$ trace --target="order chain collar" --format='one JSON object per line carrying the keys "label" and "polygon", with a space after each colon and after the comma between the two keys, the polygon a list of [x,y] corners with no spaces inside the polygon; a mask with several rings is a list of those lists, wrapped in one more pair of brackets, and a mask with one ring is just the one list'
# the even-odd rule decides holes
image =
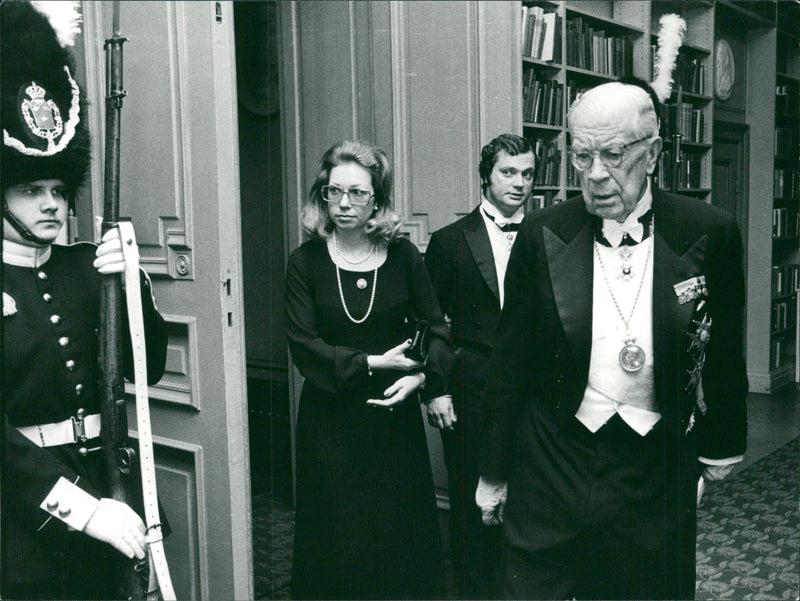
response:
{"label": "order chain collar", "polygon": [[[625,344],[620,354],[620,362],[624,370],[631,372],[640,370],[644,363],[644,352],[639,346],[635,344],[636,338],[631,337],[629,325],[634,313],[643,285],[653,246],[649,245],[638,289],[631,308],[630,314],[626,319],[620,307],[609,281],[599,248],[598,240],[594,239],[594,247],[605,283],[613,303],[625,327]],[[654,216],[649,223],[649,235],[653,240],[654,227]]]}

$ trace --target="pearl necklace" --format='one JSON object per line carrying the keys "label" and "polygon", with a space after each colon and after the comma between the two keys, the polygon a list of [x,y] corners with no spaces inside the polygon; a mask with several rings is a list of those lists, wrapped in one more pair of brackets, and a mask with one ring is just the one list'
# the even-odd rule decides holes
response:
{"label": "pearl necklace", "polygon": [[370,258],[377,248],[377,246],[373,244],[372,249],[362,259],[354,260],[347,258],[344,254],[340,252],[337,241],[335,230],[333,233],[334,248],[337,256],[345,262],[352,265],[356,265],[363,264],[366,260]]}
{"label": "pearl necklace", "polygon": [[[377,285],[379,262],[379,254],[377,251],[377,245],[373,245],[372,251],[363,259],[358,263],[363,263],[370,256],[374,255],[375,261],[373,280],[373,284],[369,306],[363,318],[359,319],[355,319],[350,313],[345,301],[338,262],[334,262],[335,266],[339,296],[345,313],[349,320],[356,324],[360,324],[366,321],[370,314],[373,307]],[[344,258],[340,252],[338,245],[336,233],[334,229],[333,236],[334,247],[337,257]],[[354,262],[348,261],[352,264]]]}

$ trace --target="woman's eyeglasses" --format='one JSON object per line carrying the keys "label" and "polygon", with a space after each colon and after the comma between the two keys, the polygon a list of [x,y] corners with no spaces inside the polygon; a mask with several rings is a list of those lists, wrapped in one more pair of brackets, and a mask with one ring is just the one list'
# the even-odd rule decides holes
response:
{"label": "woman's eyeglasses", "polygon": [[349,202],[353,205],[366,205],[374,198],[374,194],[370,191],[354,187],[346,190],[339,186],[335,185],[326,185],[321,187],[321,193],[322,197],[326,202],[336,204],[340,203],[345,194],[348,196]]}

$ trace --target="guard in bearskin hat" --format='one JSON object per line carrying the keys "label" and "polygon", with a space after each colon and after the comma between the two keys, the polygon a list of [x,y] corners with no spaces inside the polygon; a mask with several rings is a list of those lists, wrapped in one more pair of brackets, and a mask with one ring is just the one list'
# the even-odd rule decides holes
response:
{"label": "guard in bearskin hat", "polygon": [[[100,451],[100,405],[97,331],[99,326],[101,274],[121,272],[124,268],[118,228],[111,229],[98,246],[86,242],[67,246],[54,244],[90,164],[90,142],[82,91],[74,79],[74,59],[71,49],[80,21],[77,2],[0,1],[1,41],[0,57],[3,141],[0,168],[3,219],[2,268],[3,355],[0,397],[3,422],[2,477],[2,598],[110,599],[115,596],[118,563],[128,557],[145,557],[145,527],[139,512],[109,497],[108,480]],[[150,384],[156,382],[164,372],[167,338],[164,322],[156,308],[147,277],[141,279]],[[126,377],[133,372],[129,339],[123,344]]]}

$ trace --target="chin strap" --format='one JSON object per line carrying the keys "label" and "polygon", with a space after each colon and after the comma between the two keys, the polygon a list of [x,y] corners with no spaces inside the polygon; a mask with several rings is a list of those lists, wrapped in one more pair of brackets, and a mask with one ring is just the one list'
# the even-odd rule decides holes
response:
{"label": "chin strap", "polygon": [[4,218],[23,239],[36,244],[44,246],[49,245],[51,241],[42,239],[38,237],[29,230],[7,207],[4,202],[2,212]]}

